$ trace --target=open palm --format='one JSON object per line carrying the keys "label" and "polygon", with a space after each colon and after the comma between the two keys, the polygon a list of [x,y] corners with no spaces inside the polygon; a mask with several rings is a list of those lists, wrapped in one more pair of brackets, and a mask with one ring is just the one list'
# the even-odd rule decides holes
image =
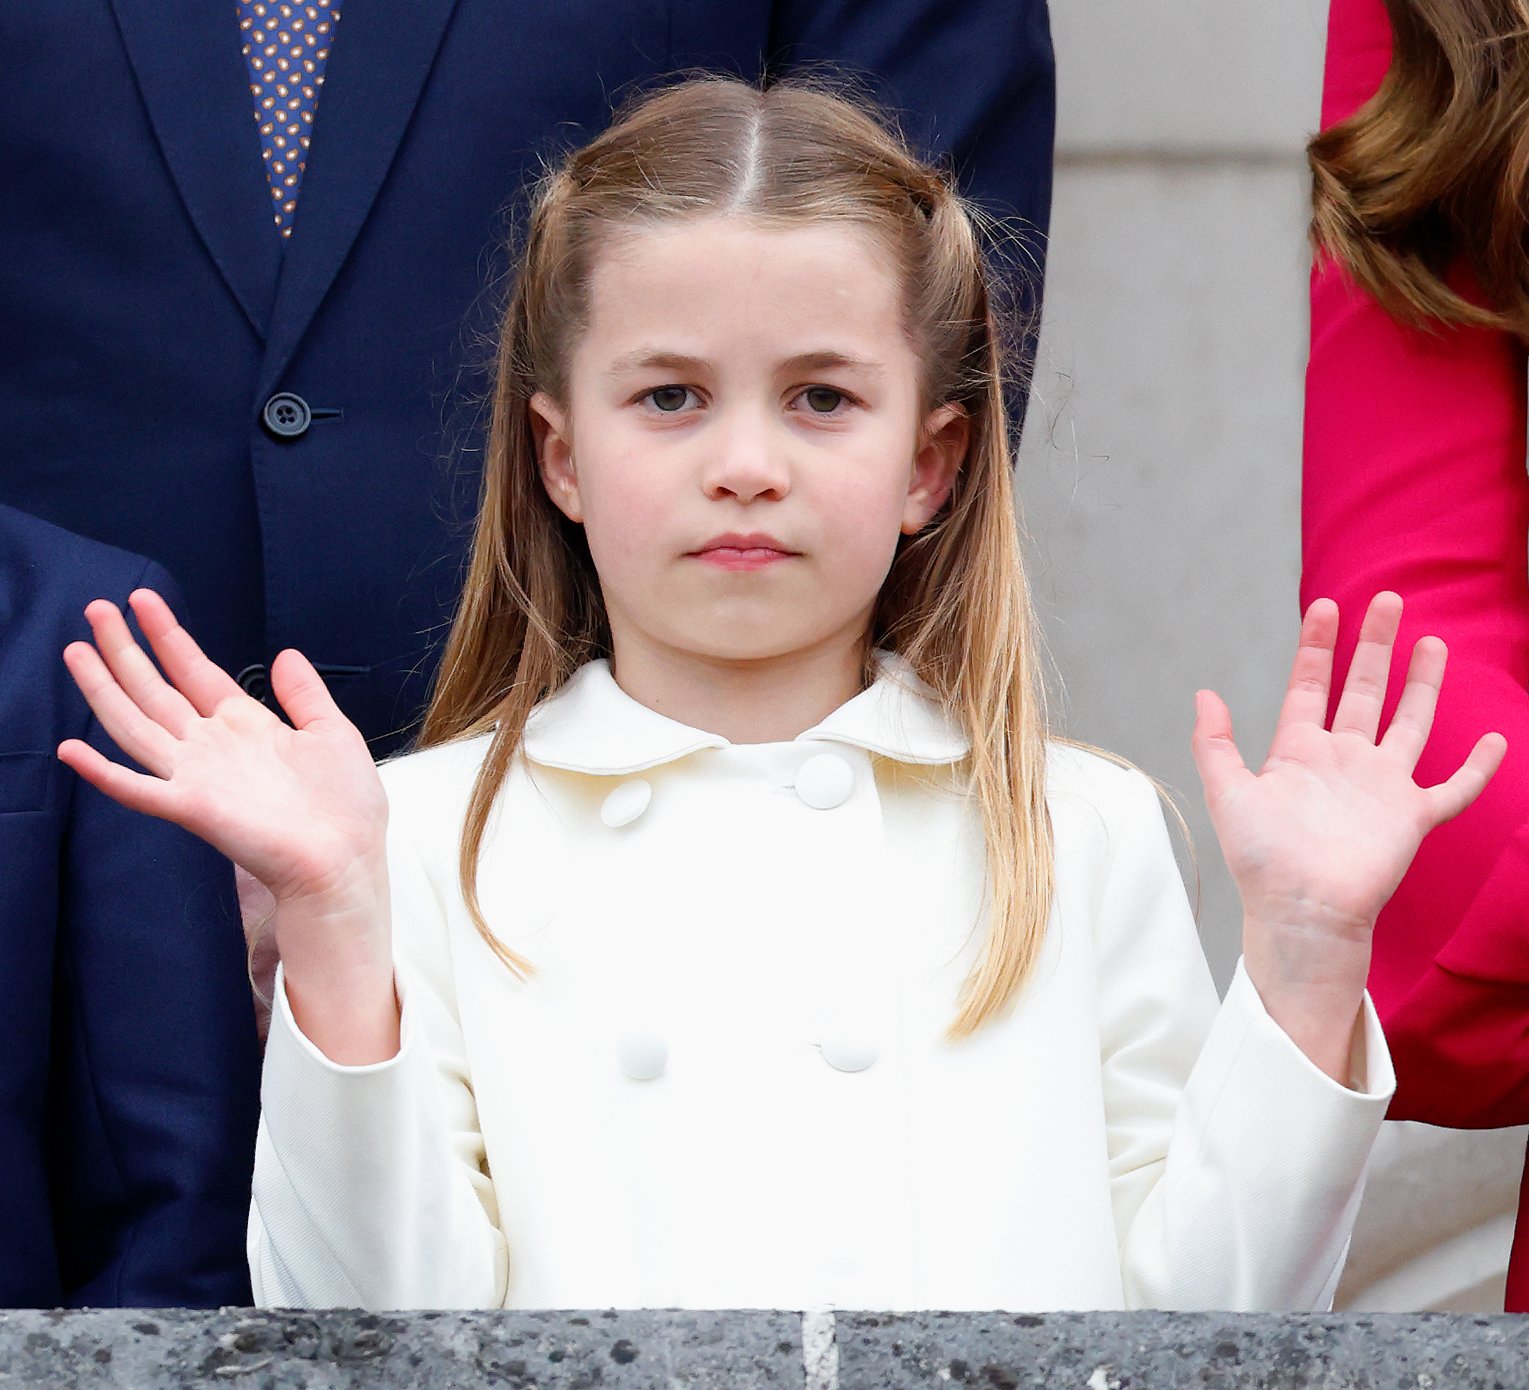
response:
{"label": "open palm", "polygon": [[1412,777],[1430,732],[1447,657],[1443,642],[1425,636],[1414,647],[1403,694],[1383,737],[1378,729],[1403,601],[1391,592],[1372,600],[1330,729],[1326,722],[1338,621],[1338,607],[1327,599],[1313,603],[1302,625],[1300,644],[1268,757],[1257,774],[1245,766],[1233,741],[1230,717],[1220,697],[1201,691],[1193,748],[1215,831],[1249,917],[1265,922],[1295,922],[1338,937],[1363,938],[1397,886],[1427,832],[1470,806],[1501,764],[1507,744],[1499,733],[1484,734],[1454,774],[1437,787],[1419,787]]}
{"label": "open palm", "polygon": [[386,797],[363,738],[334,703],[316,670],[296,651],[284,651],[272,665],[272,686],[294,725],[289,727],[205,656],[159,595],[142,588],[129,601],[164,675],[138,644],[116,605],[98,599],[85,610],[96,643],[75,642],[63,653],[66,665],[106,732],[145,772],[129,770],[79,740],[66,741],[58,750],[61,759],[103,792],[129,807],[179,824],[213,845],[263,883],[279,901],[323,896],[358,865],[370,865],[381,855],[386,823]]}

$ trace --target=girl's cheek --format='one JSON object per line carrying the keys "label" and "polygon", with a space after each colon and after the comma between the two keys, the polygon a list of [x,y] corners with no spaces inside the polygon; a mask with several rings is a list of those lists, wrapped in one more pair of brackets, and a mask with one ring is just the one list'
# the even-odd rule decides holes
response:
{"label": "girl's cheek", "polygon": [[586,517],[586,533],[596,559],[625,566],[670,548],[676,525],[674,498],[651,487],[625,480],[598,489]]}
{"label": "girl's cheek", "polygon": [[[672,528],[675,508],[673,495],[640,481],[625,482],[612,490],[607,500],[608,514],[616,518],[623,534],[633,542],[640,542],[644,534],[663,528],[667,519],[667,528]],[[651,539],[655,541],[660,537],[652,534]]]}
{"label": "girl's cheek", "polygon": [[622,441],[617,447],[590,460],[581,477],[597,501],[598,509],[607,515],[629,520],[635,515],[651,516],[673,506],[675,488],[673,472],[662,455],[650,448],[644,448],[640,439]]}
{"label": "girl's cheek", "polygon": [[890,479],[877,472],[861,475],[850,474],[842,481],[823,489],[819,504],[837,524],[855,529],[873,549],[885,538],[882,533],[891,531],[893,544],[900,524],[906,491],[906,481]]}

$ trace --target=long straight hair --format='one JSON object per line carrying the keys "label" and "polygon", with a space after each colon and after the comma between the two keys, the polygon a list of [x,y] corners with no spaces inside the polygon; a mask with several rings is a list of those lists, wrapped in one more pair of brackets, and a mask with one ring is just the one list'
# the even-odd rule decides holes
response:
{"label": "long straight hair", "polygon": [[[1350,118],[1318,134],[1307,147],[1314,185],[1312,235],[1318,254],[1334,257],[1399,320],[1419,325],[1437,321],[1499,328],[1529,341],[1529,208],[1529,0],[1384,0],[1395,39],[1391,66],[1375,96]],[[1462,294],[1450,272],[1461,261],[1472,270],[1484,303]]]}
{"label": "long straight hair", "polygon": [[893,255],[903,289],[906,327],[920,354],[924,406],[957,403],[970,419],[970,448],[948,503],[924,531],[902,540],[879,599],[867,647],[899,652],[970,738],[969,779],[984,827],[988,874],[986,940],[960,995],[949,1035],[964,1037],[1003,1009],[1028,977],[1038,956],[1053,895],[1052,835],[1044,797],[1046,729],[1034,617],[1021,564],[1004,399],[1002,333],[974,216],[945,174],[917,160],[885,122],[819,83],[787,80],[763,88],[719,76],[683,81],[639,102],[595,141],[571,154],[539,183],[499,344],[482,497],[467,579],[422,734],[422,748],[494,731],[464,819],[459,868],[464,901],[479,932],[510,969],[527,976],[533,967],[497,937],[482,912],[475,881],[486,828],[534,707],[561,687],[582,663],[610,652],[609,622],[584,534],[552,505],[540,481],[528,402],[540,390],[565,403],[569,358],[588,316],[591,270],[613,233],[707,215],[740,216],[770,228],[835,221],[871,230]]}

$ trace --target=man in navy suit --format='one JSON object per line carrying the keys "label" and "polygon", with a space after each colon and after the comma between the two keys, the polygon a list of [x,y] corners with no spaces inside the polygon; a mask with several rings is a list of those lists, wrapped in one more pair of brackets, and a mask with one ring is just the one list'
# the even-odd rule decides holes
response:
{"label": "man in navy suit", "polygon": [[471,407],[486,386],[511,200],[550,145],[582,141],[606,123],[615,96],[692,64],[749,75],[834,61],[865,73],[923,148],[948,152],[978,200],[1028,225],[1037,267],[1050,199],[1054,77],[1045,0],[432,0],[197,0],[85,0],[0,9],[0,44],[7,66],[0,136],[0,500],[163,562],[185,585],[187,627],[248,691],[266,697],[268,660],[288,644],[307,653],[379,754],[399,746],[420,714],[457,593],[477,494],[481,424]]}
{"label": "man in navy suit", "polygon": [[95,544],[0,505],[0,975],[7,987],[0,1016],[0,1306],[209,1306],[250,1301],[243,1247],[257,1111],[258,1059],[232,875],[228,862],[178,827],[124,810],[71,773],[54,755],[63,738],[82,738],[112,757],[121,757],[95,721],[59,658],[67,642],[90,635],[81,610],[93,596],[121,601],[141,584],[174,594],[168,574],[142,558]]}

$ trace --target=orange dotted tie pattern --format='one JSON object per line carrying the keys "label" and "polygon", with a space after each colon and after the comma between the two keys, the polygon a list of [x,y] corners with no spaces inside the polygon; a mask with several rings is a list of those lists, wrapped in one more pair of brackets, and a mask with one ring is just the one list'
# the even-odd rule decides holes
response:
{"label": "orange dotted tie pattern", "polygon": [[240,31],[276,228],[283,238],[291,237],[298,197],[311,145],[317,102],[340,13],[329,0],[237,0]]}

